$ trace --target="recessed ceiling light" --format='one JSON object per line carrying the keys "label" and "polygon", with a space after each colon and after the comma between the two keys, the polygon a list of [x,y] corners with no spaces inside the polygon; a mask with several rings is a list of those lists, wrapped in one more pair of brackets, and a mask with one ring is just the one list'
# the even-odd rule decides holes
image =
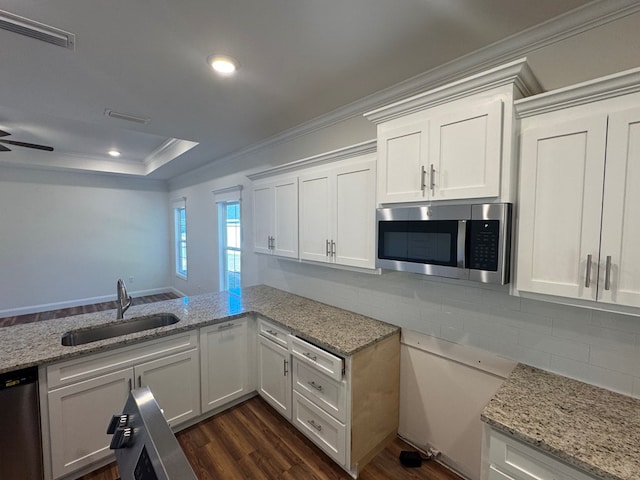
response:
{"label": "recessed ceiling light", "polygon": [[121,154],[118,150],[112,149],[107,152],[110,156],[115,157],[119,157]]}
{"label": "recessed ceiling light", "polygon": [[236,61],[232,58],[227,56],[219,55],[212,55],[207,58],[207,61],[212,68],[218,73],[224,75],[231,75],[236,71],[237,67]]}

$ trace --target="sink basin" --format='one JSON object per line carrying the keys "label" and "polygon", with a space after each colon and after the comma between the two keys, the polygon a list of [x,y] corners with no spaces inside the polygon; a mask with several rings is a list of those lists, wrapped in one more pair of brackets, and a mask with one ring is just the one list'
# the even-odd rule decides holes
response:
{"label": "sink basin", "polygon": [[62,346],[75,346],[138,332],[155,328],[171,325],[178,322],[179,318],[172,314],[166,313],[161,313],[135,318],[123,322],[90,328],[70,331],[63,334],[61,340]]}

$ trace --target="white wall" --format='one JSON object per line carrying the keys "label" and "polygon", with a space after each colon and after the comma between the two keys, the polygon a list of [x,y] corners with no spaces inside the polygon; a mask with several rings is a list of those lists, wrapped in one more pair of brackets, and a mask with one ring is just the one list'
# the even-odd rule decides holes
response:
{"label": "white wall", "polygon": [[117,279],[122,276],[132,294],[166,291],[168,286],[169,254],[168,194],[164,186],[155,182],[141,182],[106,176],[21,170],[3,167],[0,171],[0,317],[115,299]]}

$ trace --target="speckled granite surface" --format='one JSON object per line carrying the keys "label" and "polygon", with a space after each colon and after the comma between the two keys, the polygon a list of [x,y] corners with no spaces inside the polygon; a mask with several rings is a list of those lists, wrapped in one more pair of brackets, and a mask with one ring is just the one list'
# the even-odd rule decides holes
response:
{"label": "speckled granite surface", "polygon": [[481,414],[482,420],[496,429],[518,440],[536,447],[599,478],[615,480],[640,480],[640,400],[524,365],[518,365]]}
{"label": "speckled granite surface", "polygon": [[162,312],[173,313],[181,319],[173,325],[74,347],[61,346],[61,335],[70,330],[93,327],[115,321],[115,310],[111,310],[9,327],[0,329],[0,373],[34,365],[39,365],[142,341],[225,321],[252,313],[257,313],[289,329],[295,334],[338,355],[348,356],[398,331],[398,327],[363,316],[266,286],[256,286],[243,289],[241,296],[224,292],[194,296],[131,307],[125,314],[125,321],[134,317]]}

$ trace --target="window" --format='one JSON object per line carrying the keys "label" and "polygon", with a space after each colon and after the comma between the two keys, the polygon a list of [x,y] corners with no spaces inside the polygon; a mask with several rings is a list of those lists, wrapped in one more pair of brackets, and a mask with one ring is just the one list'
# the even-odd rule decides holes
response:
{"label": "window", "polygon": [[187,277],[187,242],[186,219],[186,206],[183,200],[182,205],[174,207],[175,235],[175,248],[176,270],[176,275],[181,278],[186,279]]}
{"label": "window", "polygon": [[232,292],[239,293],[241,288],[241,210],[239,201],[219,202],[220,259],[220,290],[226,290]]}

